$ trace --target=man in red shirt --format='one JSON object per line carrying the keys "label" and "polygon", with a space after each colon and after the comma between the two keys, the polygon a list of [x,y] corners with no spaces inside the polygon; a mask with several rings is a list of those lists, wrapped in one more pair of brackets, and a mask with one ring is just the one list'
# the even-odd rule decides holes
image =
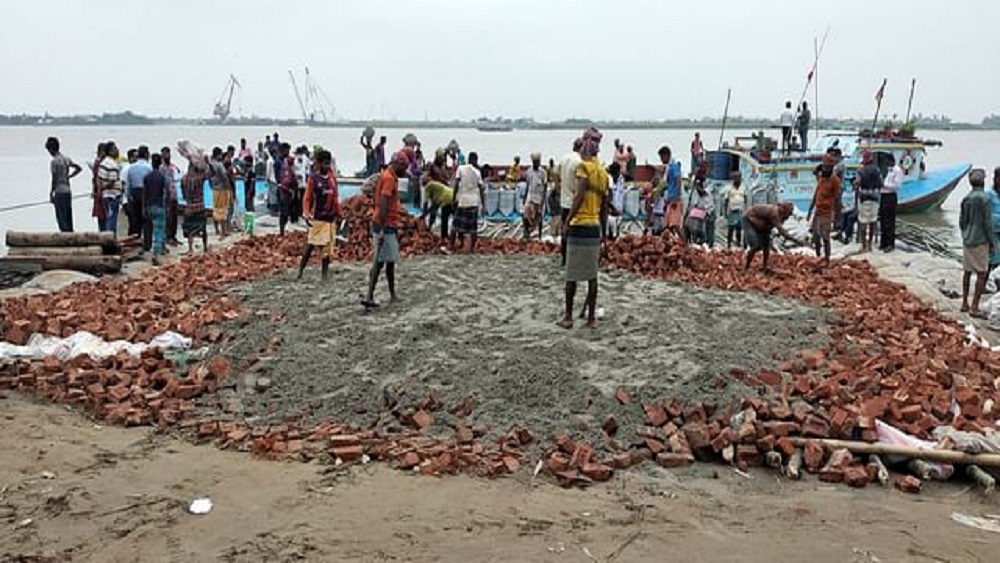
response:
{"label": "man in red shirt", "polygon": [[829,267],[831,254],[831,233],[834,221],[840,210],[841,204],[842,185],[840,179],[833,172],[836,159],[830,154],[824,156],[823,162],[820,168],[813,199],[808,214],[812,219],[811,227],[814,246],[817,256],[823,255],[825,266]]}
{"label": "man in red shirt", "polygon": [[373,264],[370,274],[367,298],[362,303],[367,309],[379,306],[374,300],[374,292],[384,264],[385,267],[391,302],[398,301],[395,289],[395,264],[399,259],[399,243],[397,233],[401,225],[401,206],[399,198],[399,177],[405,176],[411,161],[411,153],[399,151],[394,156],[391,163],[381,174],[375,187],[372,220],[373,242]]}
{"label": "man in red shirt", "polygon": [[305,268],[315,247],[320,249],[322,260],[322,280],[327,281],[329,266],[335,246],[336,224],[342,216],[339,200],[338,187],[335,175],[331,168],[332,156],[329,151],[324,150],[317,152],[317,167],[307,178],[303,204],[303,217],[311,223],[307,241],[299,268],[298,279],[302,277]]}

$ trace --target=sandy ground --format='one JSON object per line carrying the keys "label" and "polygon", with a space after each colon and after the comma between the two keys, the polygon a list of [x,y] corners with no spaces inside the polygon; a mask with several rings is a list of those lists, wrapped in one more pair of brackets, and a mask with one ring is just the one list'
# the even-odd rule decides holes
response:
{"label": "sandy ground", "polygon": [[[721,467],[700,465],[683,471],[626,472],[605,485],[586,490],[563,490],[527,477],[490,480],[455,477],[440,479],[407,475],[381,466],[363,466],[335,473],[315,464],[264,462],[242,454],[195,446],[140,429],[102,428],[61,407],[34,404],[13,396],[0,400],[4,429],[0,440],[0,561],[301,561],[547,561],[560,562],[676,560],[714,562],[738,561],[885,562],[907,561],[996,562],[998,535],[960,526],[948,519],[952,511],[980,514],[1000,511],[996,500],[983,500],[974,492],[929,482],[919,497],[875,488],[857,491],[816,481],[790,482],[759,470],[749,480]],[[199,496],[210,496],[215,506],[209,516],[188,515],[187,503]]]}
{"label": "sandy ground", "polygon": [[[755,394],[727,376],[734,365],[753,372],[759,364],[773,365],[788,352],[824,344],[818,329],[826,324],[828,312],[795,301],[762,295],[700,290],[690,286],[645,280],[618,273],[602,274],[598,301],[605,314],[598,330],[587,329],[581,321],[569,332],[555,325],[560,316],[564,283],[557,257],[498,257],[454,256],[417,258],[401,263],[397,282],[402,302],[367,314],[359,305],[359,294],[366,285],[368,269],[357,266],[335,266],[329,283],[322,283],[315,268],[299,283],[290,272],[230,290],[255,312],[249,325],[226,328],[233,342],[220,345],[237,366],[260,357],[272,339],[280,339],[282,347],[243,378],[239,388],[222,399],[227,408],[262,424],[301,414],[315,422],[331,419],[369,428],[386,408],[387,394],[402,405],[413,405],[436,390],[447,408],[472,395],[478,404],[469,422],[503,433],[518,423],[544,439],[566,430],[593,443],[603,443],[601,427],[605,415],[616,414],[625,441],[641,424],[639,408],[622,409],[613,394],[624,385],[638,401],[678,397],[723,403]],[[454,423],[443,410],[434,422],[444,432]]]}

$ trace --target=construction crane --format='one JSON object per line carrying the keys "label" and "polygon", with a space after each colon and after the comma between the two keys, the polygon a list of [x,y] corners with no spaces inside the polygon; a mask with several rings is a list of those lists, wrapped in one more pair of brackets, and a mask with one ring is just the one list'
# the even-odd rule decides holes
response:
{"label": "construction crane", "polygon": [[289,70],[289,74],[293,87],[293,89],[305,123],[308,123],[312,121],[312,119],[307,110],[300,93],[293,71]]}
{"label": "construction crane", "polygon": [[[318,116],[324,122],[332,120],[334,115],[334,108],[332,103],[318,82],[314,81],[307,66],[305,70],[306,83],[305,87],[306,91],[306,107],[310,109],[310,114],[314,119]],[[325,109],[329,108],[329,116]]]}
{"label": "construction crane", "polygon": [[231,106],[234,94],[236,88],[241,86],[239,82],[235,76],[231,74],[226,86],[215,105],[213,113],[220,121],[225,122],[231,114]]}

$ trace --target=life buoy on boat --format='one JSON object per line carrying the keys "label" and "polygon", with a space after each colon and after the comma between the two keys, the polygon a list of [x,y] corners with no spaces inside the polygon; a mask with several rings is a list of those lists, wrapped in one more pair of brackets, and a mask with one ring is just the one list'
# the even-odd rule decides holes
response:
{"label": "life buoy on boat", "polygon": [[916,161],[913,154],[913,150],[909,150],[903,154],[900,159],[900,165],[906,174],[910,173],[914,166]]}

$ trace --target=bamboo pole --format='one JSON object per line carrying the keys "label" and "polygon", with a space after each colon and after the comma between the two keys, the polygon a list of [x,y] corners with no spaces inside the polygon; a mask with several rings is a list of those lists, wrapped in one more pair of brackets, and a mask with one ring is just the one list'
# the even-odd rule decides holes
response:
{"label": "bamboo pole", "polygon": [[981,467],[1000,467],[1000,454],[973,454],[952,450],[943,450],[875,443],[830,439],[797,438],[788,438],[792,444],[798,447],[802,447],[808,442],[813,441],[832,449],[845,449],[858,454],[872,454],[898,456],[929,461],[965,465],[977,465]]}
{"label": "bamboo pole", "polygon": [[116,247],[118,243],[113,233],[103,232],[83,232],[75,233],[6,231],[6,247],[34,247],[38,246],[51,247],[68,247],[96,245],[106,247]]}

